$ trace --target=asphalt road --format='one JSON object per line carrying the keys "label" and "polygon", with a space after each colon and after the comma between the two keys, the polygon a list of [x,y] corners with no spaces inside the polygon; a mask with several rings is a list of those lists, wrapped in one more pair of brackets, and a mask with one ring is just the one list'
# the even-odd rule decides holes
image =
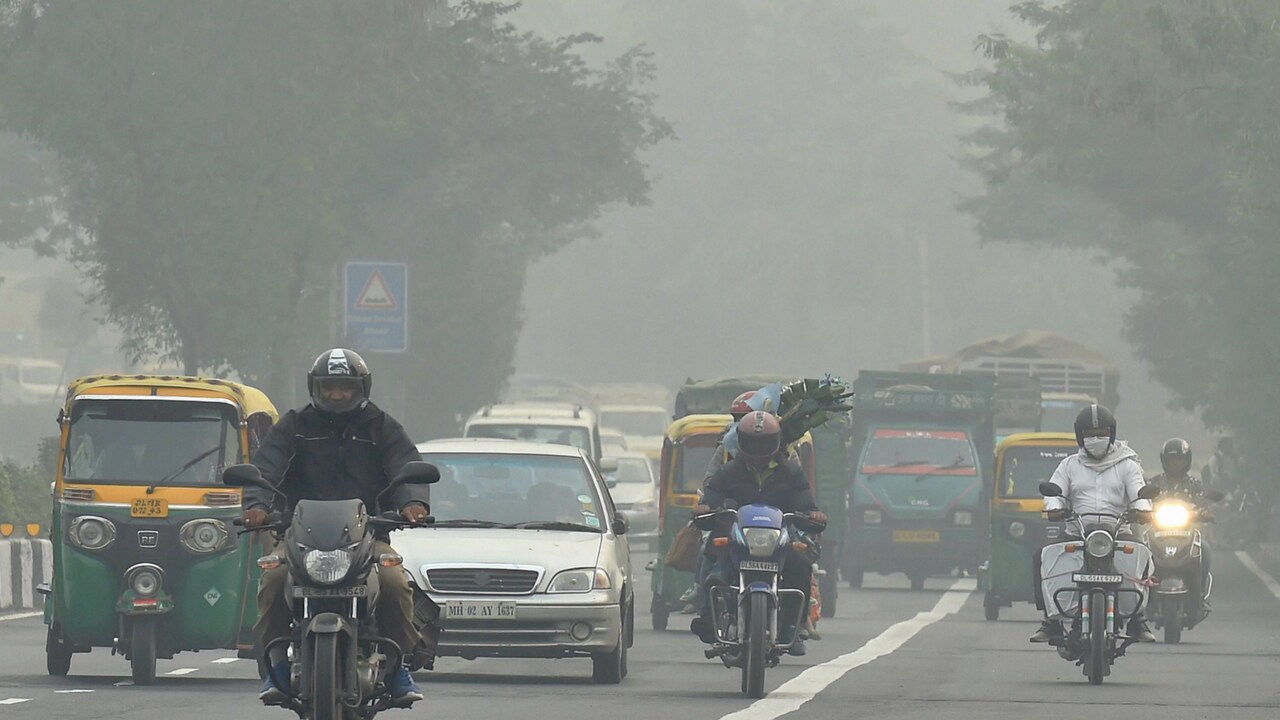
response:
{"label": "asphalt road", "polygon": [[[852,718],[1061,718],[1085,711],[1092,717],[1153,718],[1270,718],[1280,705],[1280,563],[1260,551],[1241,558],[1226,552],[1215,557],[1215,613],[1177,646],[1149,645],[1132,648],[1101,687],[1090,687],[1078,668],[1059,659],[1051,649],[1026,642],[1038,618],[1029,604],[1005,610],[998,622],[983,621],[980,594],[971,590],[972,580],[930,578],[924,591],[910,592],[904,576],[868,577],[868,588],[842,591],[838,616],[821,622],[822,641],[812,641],[806,658],[787,658],[768,674],[769,697],[755,703],[739,695],[739,672],[703,658],[700,644],[685,631],[686,618],[673,616],[668,632],[653,632],[641,614],[628,677],[620,686],[597,686],[590,680],[590,660],[442,660],[437,671],[417,675],[428,698],[409,711],[387,711],[388,720],[411,717],[652,720],[665,718],[767,720],[777,717]],[[38,617],[0,620],[0,719],[110,718],[188,720],[291,717],[285,710],[261,707],[255,697],[259,683],[252,665],[225,652],[189,653],[160,663],[158,683],[148,688],[129,686],[127,662],[102,650],[75,656],[69,677],[52,679],[44,673],[43,627]],[[633,558],[640,573],[648,555]],[[645,592],[638,607],[648,607]]]}

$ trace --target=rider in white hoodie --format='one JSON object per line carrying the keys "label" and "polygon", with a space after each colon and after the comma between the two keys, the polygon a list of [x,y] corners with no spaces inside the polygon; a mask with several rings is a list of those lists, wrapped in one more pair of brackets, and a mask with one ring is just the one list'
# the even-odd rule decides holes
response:
{"label": "rider in white hoodie", "polygon": [[[1051,520],[1061,519],[1068,507],[1078,513],[1104,513],[1120,516],[1129,508],[1149,512],[1152,508],[1151,500],[1139,499],[1138,493],[1145,484],[1142,469],[1136,452],[1125,443],[1116,439],[1117,424],[1114,415],[1104,406],[1093,404],[1080,412],[1075,421],[1075,430],[1080,451],[1063,459],[1049,481],[1062,488],[1062,497],[1044,497],[1045,509]],[[1060,622],[1046,619],[1031,638],[1031,642],[1048,642],[1050,638],[1063,634]],[[1129,622],[1129,629],[1140,642],[1154,642],[1156,638],[1140,613]],[[1126,526],[1120,529],[1121,536],[1129,534]],[[1073,533],[1077,530],[1068,524],[1067,531]],[[1036,581],[1040,582],[1038,567]]]}

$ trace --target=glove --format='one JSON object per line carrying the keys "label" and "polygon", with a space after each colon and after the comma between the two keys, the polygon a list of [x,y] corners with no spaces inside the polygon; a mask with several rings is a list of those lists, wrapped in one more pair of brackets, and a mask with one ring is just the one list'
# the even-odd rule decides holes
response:
{"label": "glove", "polygon": [[266,521],[268,513],[267,509],[260,505],[256,505],[245,510],[242,516],[242,522],[245,528],[254,528],[262,526]]}
{"label": "glove", "polygon": [[412,502],[407,504],[402,508],[401,513],[404,518],[409,521],[416,524],[424,523],[429,515],[429,508],[422,503],[418,502]]}
{"label": "glove", "polygon": [[1045,513],[1049,521],[1061,521],[1065,519],[1067,515],[1067,511],[1061,508],[1048,510]]}
{"label": "glove", "polygon": [[820,511],[814,511],[809,514],[809,518],[815,522],[820,523],[825,523],[829,520],[826,514]]}

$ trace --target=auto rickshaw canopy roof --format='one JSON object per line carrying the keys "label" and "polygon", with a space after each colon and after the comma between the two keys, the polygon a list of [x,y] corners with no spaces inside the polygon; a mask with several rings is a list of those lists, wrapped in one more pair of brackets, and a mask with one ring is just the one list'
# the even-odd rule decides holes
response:
{"label": "auto rickshaw canopy roof", "polygon": [[719,433],[733,423],[733,415],[727,414],[700,414],[688,415],[678,419],[669,426],[667,432],[667,438],[673,442],[678,442],[684,438],[694,434]]}
{"label": "auto rickshaw canopy roof", "polygon": [[1031,433],[1019,433],[1008,436],[999,444],[996,451],[998,455],[1012,447],[1033,446],[1060,446],[1064,445],[1077,446],[1077,441],[1074,435],[1070,433],[1052,432],[1033,432]]}
{"label": "auto rickshaw canopy roof", "polygon": [[229,399],[242,408],[245,417],[264,412],[274,420],[278,420],[278,411],[265,393],[254,387],[230,380],[190,376],[152,375],[97,374],[79,378],[69,383],[64,410],[68,411],[77,398],[86,395],[131,395]]}

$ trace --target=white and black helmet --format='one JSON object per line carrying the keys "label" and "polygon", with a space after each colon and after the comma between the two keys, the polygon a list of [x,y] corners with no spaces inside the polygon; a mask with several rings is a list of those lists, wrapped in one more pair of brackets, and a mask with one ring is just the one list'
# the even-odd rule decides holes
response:
{"label": "white and black helmet", "polygon": [[[342,348],[336,348],[326,351],[318,356],[307,374],[307,388],[313,404],[319,410],[336,414],[347,413],[364,407],[369,399],[372,379],[370,370],[362,357],[353,350]],[[338,403],[331,402],[326,399],[322,390],[333,385],[350,387],[354,391],[349,399]]]}
{"label": "white and black helmet", "polygon": [[1085,435],[1091,431],[1104,428],[1108,430],[1111,443],[1115,444],[1117,433],[1117,422],[1112,412],[1104,406],[1095,403],[1081,410],[1075,421],[1074,428],[1078,445],[1083,448]]}

